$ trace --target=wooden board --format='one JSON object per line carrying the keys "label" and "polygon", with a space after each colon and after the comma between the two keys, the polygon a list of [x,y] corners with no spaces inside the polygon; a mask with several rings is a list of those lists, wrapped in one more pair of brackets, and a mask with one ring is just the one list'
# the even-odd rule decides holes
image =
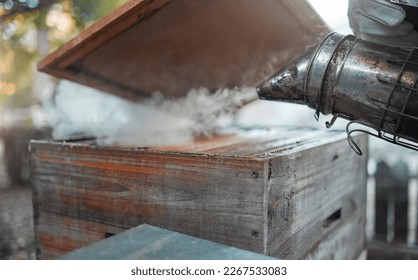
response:
{"label": "wooden board", "polygon": [[[364,228],[367,157],[359,157],[348,146],[345,133],[329,131],[277,128],[247,130],[241,134],[237,132],[233,135],[192,143],[188,146],[159,148],[100,147],[85,143],[35,141],[31,143],[34,171],[34,207],[41,217],[35,223],[38,232],[49,219],[42,219],[43,213],[53,213],[100,224],[126,229],[145,223],[193,236],[268,255],[292,259],[311,258],[355,258],[365,249]],[[362,150],[367,154],[367,136],[356,137]],[[41,258],[49,253],[42,253],[43,242],[37,234]],[[335,249],[340,246],[339,253],[335,255]]]}
{"label": "wooden board", "polygon": [[[268,212],[268,234],[267,254],[285,259],[320,258],[352,259],[357,257],[359,253],[366,245],[366,240],[364,232],[365,224],[365,213],[367,166],[367,161],[358,159],[358,155],[349,150],[341,149],[341,142],[334,142],[318,148],[305,150],[300,153],[294,153],[285,157],[278,157],[270,161],[271,174],[270,179],[267,183],[269,207]],[[367,147],[367,142],[364,137],[357,143],[363,147]],[[341,246],[337,243],[350,244],[350,247]],[[336,236],[332,237],[334,231]]]}
{"label": "wooden board", "polygon": [[232,247],[163,229],[144,224],[107,239],[92,244],[84,248],[79,249],[62,256],[58,259],[65,260],[149,260],[241,260],[274,260],[274,258]]}
{"label": "wooden board", "polygon": [[75,38],[48,56],[38,63],[39,70],[44,72],[132,99],[146,97],[157,90],[169,96],[184,96],[189,89],[203,86],[213,90],[228,87],[256,86],[321,38],[320,34],[328,32],[328,28],[305,0],[129,0],[122,6],[81,33]]}
{"label": "wooden board", "polygon": [[371,260],[418,260],[418,246],[414,245],[409,245],[405,243],[394,242],[392,243],[380,240],[371,240],[368,244],[368,259]]}

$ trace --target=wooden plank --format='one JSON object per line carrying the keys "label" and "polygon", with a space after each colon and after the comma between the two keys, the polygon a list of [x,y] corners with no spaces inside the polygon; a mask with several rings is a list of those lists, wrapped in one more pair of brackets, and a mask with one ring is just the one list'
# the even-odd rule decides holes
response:
{"label": "wooden plank", "polygon": [[308,252],[307,254],[303,255],[302,259],[344,260],[366,259],[366,251],[367,241],[364,232],[365,222],[365,218],[364,214],[366,210],[364,206],[354,210],[338,223],[337,222],[332,230],[324,232],[321,240],[314,245]]}
{"label": "wooden plank", "polygon": [[[38,195],[33,197],[40,209],[125,228],[131,228],[141,223],[147,223],[203,238],[256,251],[260,250],[263,237],[262,209],[264,188],[263,184],[264,162],[254,160],[242,160],[180,154],[167,154],[126,150],[122,151],[78,146],[36,145],[35,162],[35,182]],[[252,231],[261,232],[257,238],[253,237]],[[252,175],[258,173],[257,179]]]}
{"label": "wooden plank", "polygon": [[373,260],[418,260],[418,246],[411,246],[404,243],[400,243],[396,242],[392,243],[380,240],[372,240],[368,242],[368,259]]}
{"label": "wooden plank", "polygon": [[[73,39],[40,61],[37,65],[41,71],[45,71],[52,70],[53,67],[64,68],[66,67],[83,56],[100,47],[100,46],[118,35],[122,32],[143,19],[147,15],[154,12],[168,3],[170,0],[129,0],[106,16],[96,22]],[[102,32],[106,34],[106,36],[102,36]],[[58,66],[53,66],[56,62]]]}
{"label": "wooden plank", "polygon": [[37,259],[53,259],[65,253],[81,248],[90,244],[122,232],[126,229],[110,225],[103,224],[72,217],[67,215],[63,215],[41,210],[37,207],[34,220],[35,232],[37,243]]}
{"label": "wooden plank", "polygon": [[267,256],[205,240],[144,224],[126,231],[120,234],[111,237],[105,240],[99,241],[88,246],[74,251],[60,257],[61,260],[160,260],[252,260],[272,260],[275,259]]}
{"label": "wooden plank", "polygon": [[190,144],[177,146],[159,147],[158,151],[171,151],[187,153],[206,154],[221,156],[244,158],[260,158],[277,157],[277,154],[284,150],[291,150],[300,147],[305,148],[309,146],[316,145],[320,142],[325,143],[331,142],[335,140],[341,140],[343,137],[340,131],[326,131],[315,129],[292,129],[278,126],[279,127],[259,128],[254,128],[250,130],[237,130],[230,134],[225,136],[220,136],[208,139],[202,139]]}
{"label": "wooden plank", "polygon": [[[308,149],[301,153],[290,154],[270,161],[270,173],[268,183],[268,205],[267,210],[268,235],[267,254],[286,259],[297,259],[316,256],[322,258],[355,258],[365,247],[365,220],[366,181],[367,175],[366,160],[362,160],[349,149],[341,149],[339,141],[331,144]],[[338,256],[334,255],[336,250],[323,251],[314,253],[319,246],[324,242],[328,233],[338,227],[345,227],[345,234],[342,230],[336,238],[341,237],[340,242],[334,241],[341,246]],[[367,153],[367,137],[361,136],[356,139],[362,149]],[[351,245],[347,248],[341,240],[348,239],[347,235],[351,235]]]}
{"label": "wooden plank", "polygon": [[251,157],[269,151],[269,147],[282,148],[287,145],[293,145],[297,142],[312,141],[312,138],[319,137],[325,134],[321,131],[317,130],[305,130],[302,134],[300,129],[291,130],[281,127],[271,127],[267,128],[253,128],[250,130],[227,130],[223,132],[215,137],[198,139],[191,144],[189,143],[182,145],[158,147],[158,150],[163,151],[172,151],[188,153],[203,153],[220,155],[246,157]]}
{"label": "wooden plank", "polygon": [[408,165],[402,161],[398,161],[393,168],[393,172],[395,176],[396,180],[396,185],[393,186],[394,190],[394,220],[394,241],[400,242],[407,243],[408,235],[408,213],[409,201],[408,196],[410,176],[409,171]]}
{"label": "wooden plank", "polygon": [[389,200],[391,196],[391,185],[392,177],[389,166],[385,161],[380,161],[377,165],[375,176],[376,195],[375,201],[375,205],[374,238],[381,240],[387,240],[388,230],[388,210]]}
{"label": "wooden plank", "polygon": [[375,173],[376,183],[375,230],[375,234],[374,238],[380,240],[403,242],[406,243],[408,235],[408,192],[410,177],[408,167],[403,161],[398,161],[393,167],[389,166],[385,161],[380,161],[377,166],[376,175]]}
{"label": "wooden plank", "polygon": [[270,127],[259,127],[248,129],[238,128],[232,131],[227,130],[222,134],[209,138],[203,138],[183,145],[173,146],[147,147],[124,146],[98,147],[94,141],[79,139],[81,140],[45,141],[32,141],[31,147],[34,153],[38,145],[53,145],[57,150],[67,145],[73,147],[80,147],[89,150],[89,149],[110,150],[114,152],[120,151],[134,153],[138,152],[159,154],[163,155],[168,154],[172,154],[192,156],[215,156],[224,158],[259,159],[275,158],[284,151],[297,151],[320,145],[323,145],[344,139],[346,136],[342,131],[334,130],[325,131],[320,129],[298,128],[292,128],[280,126],[274,126]]}
{"label": "wooden plank", "polygon": [[87,29],[71,41],[39,62],[38,69],[56,76],[71,80],[131,99],[143,98],[156,91],[175,97],[184,96],[190,89],[203,86],[212,90],[257,85],[294,58],[304,52],[305,48],[317,41],[320,34],[329,31],[306,1],[290,1],[266,0],[262,1],[254,0],[175,0],[130,0],[120,8]]}

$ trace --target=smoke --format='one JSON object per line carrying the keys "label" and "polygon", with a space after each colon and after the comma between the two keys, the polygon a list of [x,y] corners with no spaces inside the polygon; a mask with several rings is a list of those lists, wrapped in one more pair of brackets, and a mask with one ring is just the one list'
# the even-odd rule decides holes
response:
{"label": "smoke", "polygon": [[221,89],[213,93],[204,88],[190,90],[185,97],[172,100],[164,98],[162,94],[155,93],[152,98],[136,103],[90,88],[66,81],[62,81],[58,87],[55,99],[55,117],[52,125],[54,138],[65,139],[78,135],[96,137],[100,145],[154,146],[183,144],[194,140],[199,137],[210,137],[216,132],[220,124],[220,120],[227,116],[233,115],[243,104],[257,98],[255,88],[231,89]]}

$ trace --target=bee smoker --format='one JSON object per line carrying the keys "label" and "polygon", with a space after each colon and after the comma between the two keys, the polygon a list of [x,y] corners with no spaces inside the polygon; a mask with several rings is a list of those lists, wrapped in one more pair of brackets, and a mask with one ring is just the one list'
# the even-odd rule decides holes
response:
{"label": "bee smoker", "polygon": [[[346,129],[349,143],[355,152],[361,156],[362,152],[352,136],[353,132],[364,132],[388,141],[418,151],[418,48],[403,48],[377,44],[357,39],[351,35],[346,36],[336,33],[329,33],[320,44],[312,48],[257,87],[259,98],[265,100],[281,101],[304,104],[316,110],[315,117],[318,121],[320,113],[333,115],[332,121],[325,123],[329,129],[339,116],[349,120]],[[372,128],[367,130],[359,128],[353,129],[353,124],[359,124]]]}

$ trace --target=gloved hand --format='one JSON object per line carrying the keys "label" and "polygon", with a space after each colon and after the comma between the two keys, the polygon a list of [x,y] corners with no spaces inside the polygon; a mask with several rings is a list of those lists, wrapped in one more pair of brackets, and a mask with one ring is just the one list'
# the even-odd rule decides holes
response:
{"label": "gloved hand", "polygon": [[413,24],[404,21],[406,14],[403,8],[396,4],[391,3],[387,0],[349,0],[348,17],[350,26],[356,36],[365,40],[383,44],[398,46],[416,46],[418,43],[418,33],[413,30]]}

